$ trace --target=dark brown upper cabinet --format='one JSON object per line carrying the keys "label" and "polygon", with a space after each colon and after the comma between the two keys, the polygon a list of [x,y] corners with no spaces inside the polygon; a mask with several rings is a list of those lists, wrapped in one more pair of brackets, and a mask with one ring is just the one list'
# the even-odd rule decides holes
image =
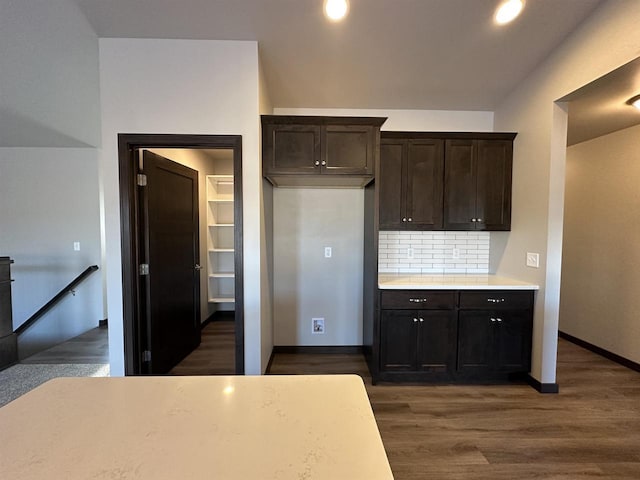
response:
{"label": "dark brown upper cabinet", "polygon": [[387,118],[373,117],[330,117],[308,116],[282,116],[266,115],[262,117],[263,140],[263,175],[277,186],[364,186],[373,179],[376,160],[379,153],[380,126]]}
{"label": "dark brown upper cabinet", "polygon": [[443,185],[444,163],[444,141],[439,139],[381,138],[380,151],[380,171],[378,183],[380,204],[379,213],[380,230],[440,230],[443,225]]}
{"label": "dark brown upper cabinet", "polygon": [[512,147],[514,134],[500,134],[511,138],[469,139],[447,139],[445,146],[444,216],[444,230],[482,230],[503,231],[510,230],[511,220]]}

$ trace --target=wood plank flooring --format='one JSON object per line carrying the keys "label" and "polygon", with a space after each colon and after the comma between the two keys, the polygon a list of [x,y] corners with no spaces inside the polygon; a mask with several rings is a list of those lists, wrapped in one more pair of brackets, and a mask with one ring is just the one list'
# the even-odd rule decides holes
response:
{"label": "wood plank flooring", "polygon": [[109,364],[108,328],[102,327],[96,327],[84,333],[36,354],[21,360],[20,363],[27,364]]}
{"label": "wood plank flooring", "polygon": [[233,320],[217,320],[209,323],[202,330],[200,346],[190,354],[169,372],[170,375],[235,375],[235,328]]}
{"label": "wood plank flooring", "polygon": [[485,480],[516,479],[598,479],[623,480],[640,479],[640,374],[612,362],[564,340],[559,340],[558,379],[561,393],[543,395],[526,385],[476,386],[447,386],[372,385],[362,355],[307,355],[277,354],[272,361],[271,374],[357,373],[363,377],[394,475],[397,480],[430,479],[472,479]]}

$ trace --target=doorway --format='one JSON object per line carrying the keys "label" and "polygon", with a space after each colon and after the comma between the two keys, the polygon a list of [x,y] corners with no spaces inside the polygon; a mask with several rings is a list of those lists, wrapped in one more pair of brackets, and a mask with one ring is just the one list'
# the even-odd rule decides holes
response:
{"label": "doorway", "polygon": [[[142,205],[146,200],[138,184],[138,175],[143,170],[137,154],[141,149],[157,150],[176,149],[228,151],[232,166],[232,182],[227,187],[229,196],[235,201],[231,202],[233,221],[230,229],[225,223],[230,249],[233,253],[225,277],[226,288],[233,292],[233,319],[235,334],[235,374],[244,374],[243,258],[242,253],[242,138],[238,135],[119,134],[119,154],[122,250],[124,339],[125,351],[125,375],[156,373],[149,370],[150,361],[154,352],[148,353],[149,332],[153,327],[147,312],[154,309],[145,286],[144,272],[139,270],[146,260],[140,252],[144,252],[146,239]],[[194,260],[194,269],[208,279],[212,276],[207,270],[209,259]],[[151,269],[158,274],[158,269],[164,269],[164,262],[157,262]],[[204,291],[202,296],[211,297],[210,292]]]}

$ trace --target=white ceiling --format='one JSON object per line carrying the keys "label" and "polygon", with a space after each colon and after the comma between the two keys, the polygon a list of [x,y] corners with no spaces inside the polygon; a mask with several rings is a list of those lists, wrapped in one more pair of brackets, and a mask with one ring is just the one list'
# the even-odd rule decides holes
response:
{"label": "white ceiling", "polygon": [[263,69],[273,105],[277,107],[493,110],[503,97],[513,90],[542,60],[600,4],[602,0],[528,0],[523,14],[512,24],[501,27],[493,25],[493,13],[500,0],[351,0],[350,14],[343,23],[331,24],[322,16],[322,0],[76,0],[100,37],[215,39],[220,40],[258,40]]}

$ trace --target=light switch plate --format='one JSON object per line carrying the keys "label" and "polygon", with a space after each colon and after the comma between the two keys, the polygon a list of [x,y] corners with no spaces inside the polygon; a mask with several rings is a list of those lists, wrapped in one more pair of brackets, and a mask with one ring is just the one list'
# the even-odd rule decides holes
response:
{"label": "light switch plate", "polygon": [[332,247],[324,247],[324,257],[327,258],[331,258],[332,256]]}
{"label": "light switch plate", "polygon": [[80,251],[80,242],[75,242],[74,241],[73,246],[74,251]]}
{"label": "light switch plate", "polygon": [[324,334],[325,332],[325,319],[321,317],[319,318],[312,318],[312,334]]}
{"label": "light switch plate", "polygon": [[534,268],[539,268],[539,253],[533,253],[527,252],[526,257],[526,266]]}

